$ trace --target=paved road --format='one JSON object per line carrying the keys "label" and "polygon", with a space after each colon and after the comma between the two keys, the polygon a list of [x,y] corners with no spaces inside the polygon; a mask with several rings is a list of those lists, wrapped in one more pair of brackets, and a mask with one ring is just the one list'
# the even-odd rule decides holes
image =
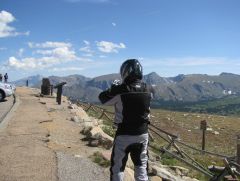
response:
{"label": "paved road", "polygon": [[13,96],[9,97],[8,97],[2,102],[0,102],[0,123],[5,116],[8,111],[9,111],[13,104],[13,100],[14,100]]}
{"label": "paved road", "polygon": [[95,181],[93,180],[102,181],[106,181],[110,180],[109,175],[110,175],[104,168],[99,166],[91,161],[89,158],[80,157],[72,156],[72,155],[60,152],[57,152],[58,173],[58,181]]}

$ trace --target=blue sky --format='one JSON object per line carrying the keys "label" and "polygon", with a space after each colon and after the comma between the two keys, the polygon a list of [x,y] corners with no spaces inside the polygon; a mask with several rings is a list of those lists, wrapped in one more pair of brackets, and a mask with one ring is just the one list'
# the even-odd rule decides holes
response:
{"label": "blue sky", "polygon": [[234,0],[40,0],[0,0],[0,73],[8,72],[10,80],[14,80],[31,75],[40,74],[45,76],[54,75],[63,76],[73,74],[79,74],[89,77],[118,72],[122,62],[129,58],[138,58],[143,66],[144,74],[155,72],[164,77],[195,73],[216,75],[222,72],[229,72],[239,74],[240,66],[240,0]]}

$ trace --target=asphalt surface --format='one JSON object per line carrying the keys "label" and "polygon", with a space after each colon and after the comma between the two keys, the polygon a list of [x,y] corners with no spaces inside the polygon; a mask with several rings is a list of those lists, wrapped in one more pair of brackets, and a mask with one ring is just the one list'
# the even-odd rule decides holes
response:
{"label": "asphalt surface", "polygon": [[0,122],[2,122],[3,118],[4,118],[11,108],[13,104],[14,99],[12,95],[11,97],[4,98],[6,99],[2,102],[0,102]]}
{"label": "asphalt surface", "polygon": [[[4,121],[0,125],[0,143],[1,147],[0,152],[0,181],[96,181],[105,181],[109,180],[109,169],[105,169],[94,163],[91,160],[87,155],[93,151],[93,148],[85,148],[86,143],[81,141],[80,131],[80,127],[75,124],[75,122],[69,121],[73,115],[69,110],[67,100],[63,101],[61,107],[56,103],[55,99],[38,97],[34,93],[32,89],[22,87],[17,89],[16,93],[17,97],[16,102]],[[8,112],[12,105],[14,99],[12,98],[0,103],[1,116]],[[7,125],[1,130],[1,125],[7,121]]]}
{"label": "asphalt surface", "polygon": [[58,152],[57,155],[58,171],[58,175],[59,181],[95,181],[93,180],[102,181],[106,181],[110,179],[109,177],[109,173],[106,172],[103,167],[100,167],[91,161],[90,159],[82,157],[79,155],[75,155],[75,156]]}
{"label": "asphalt surface", "polygon": [[[0,152],[0,181],[57,181],[57,174],[56,155],[47,145],[47,138],[49,134],[48,130],[42,126],[40,122],[45,121],[50,119],[48,113],[44,104],[39,103],[39,99],[35,96],[33,94],[31,89],[24,88],[20,88],[16,90],[17,100],[16,104],[20,104],[14,112],[10,112],[7,116],[9,120],[8,119],[7,125],[4,129],[0,129],[0,143],[1,147]],[[6,123],[4,118],[4,122],[0,126],[4,123]],[[8,102],[3,102],[6,104]],[[6,109],[4,105],[4,109]]]}

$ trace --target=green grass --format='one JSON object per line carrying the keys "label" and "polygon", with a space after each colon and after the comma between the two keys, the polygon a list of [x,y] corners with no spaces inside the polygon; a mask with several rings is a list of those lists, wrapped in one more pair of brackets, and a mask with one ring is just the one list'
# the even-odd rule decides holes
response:
{"label": "green grass", "polygon": [[179,161],[176,159],[167,154],[163,154],[161,158],[161,163],[164,165],[174,166],[178,164]]}
{"label": "green grass", "polygon": [[198,113],[205,113],[221,115],[226,115],[224,116],[230,115],[234,115],[239,116],[240,114],[240,96],[234,95],[230,95],[232,96],[227,96],[223,98],[196,102],[190,102],[164,101],[158,100],[160,101],[153,101],[153,106],[157,108],[160,108],[168,110],[177,111],[193,112]]}
{"label": "green grass", "polygon": [[102,128],[103,131],[110,136],[114,138],[115,136],[115,131],[112,127],[112,126],[107,125],[103,125]]}
{"label": "green grass", "polygon": [[96,152],[91,156],[89,157],[93,160],[92,161],[103,167],[109,167],[110,165],[110,161],[104,159],[101,153],[100,152]]}
{"label": "green grass", "polygon": [[[236,154],[236,137],[240,132],[240,118],[233,116],[222,116],[210,114],[205,114],[185,112],[170,111],[161,109],[151,109],[151,123],[160,128],[171,133],[179,136],[182,141],[188,144],[197,148],[201,149],[202,132],[200,129],[200,120],[206,120],[209,127],[214,131],[207,131],[206,136],[206,150],[227,155],[232,156]],[[198,162],[205,166],[207,169],[207,166],[211,165],[224,166],[221,158],[214,157],[207,154],[202,155],[201,153],[192,150],[178,145],[182,149]],[[171,157],[166,153],[161,156],[162,158],[161,160],[162,164],[171,165],[176,165],[185,167],[191,170],[189,176],[194,177],[200,180],[204,181],[209,179],[202,174],[197,171],[192,169],[182,162]],[[164,140],[153,134],[155,141],[150,143],[156,149],[152,149],[155,153],[160,154],[159,149],[167,144]],[[105,118],[103,120],[104,125],[103,128],[104,132],[110,135],[110,136],[114,136],[114,131],[112,128],[112,122]],[[90,111],[87,113],[92,116],[99,117],[100,115]],[[114,109],[111,107],[103,107],[109,111],[111,111]],[[220,133],[217,135],[212,132],[216,131]],[[100,162],[99,158],[97,158],[96,162]]]}

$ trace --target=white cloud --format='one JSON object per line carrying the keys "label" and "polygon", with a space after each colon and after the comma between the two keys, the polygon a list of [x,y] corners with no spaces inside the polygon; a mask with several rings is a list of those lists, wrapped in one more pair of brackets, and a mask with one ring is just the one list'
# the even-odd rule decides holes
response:
{"label": "white cloud", "polygon": [[67,47],[58,47],[60,48],[56,48],[49,50],[38,50],[34,52],[42,55],[54,57],[58,59],[67,60],[72,60],[77,59],[77,56],[75,55],[75,51],[71,50]]}
{"label": "white cloud", "polygon": [[88,57],[93,57],[93,54],[89,53],[85,54],[83,54],[83,56]]}
{"label": "white cloud", "polygon": [[[71,61],[78,61],[76,60],[83,61],[88,61],[85,59],[81,58],[76,55],[75,51],[71,49],[71,45],[70,43],[58,42],[51,42],[47,41],[49,42],[39,43],[28,43],[29,47],[34,48],[41,48],[34,51],[34,52],[40,55],[42,55],[43,56],[38,58],[34,57],[30,57],[19,59],[12,57],[9,58],[7,63],[8,67],[19,69],[41,69],[51,67],[53,66]],[[20,48],[19,53],[21,53],[22,54],[24,50]]]}
{"label": "white cloud", "polygon": [[31,58],[26,58],[22,60],[18,60],[18,59],[14,57],[10,57],[7,64],[8,66],[8,67],[12,68],[21,69],[34,69],[38,66],[37,63],[37,59]]}
{"label": "white cloud", "polygon": [[22,48],[20,48],[17,53],[19,57],[23,57],[22,56],[25,50]]}
{"label": "white cloud", "polygon": [[91,54],[95,51],[91,50],[91,45],[89,41],[84,40],[83,43],[84,41],[85,46],[80,48],[79,50],[86,53]]}
{"label": "white cloud", "polygon": [[42,43],[38,43],[28,42],[28,46],[31,48],[53,48],[68,47],[68,48],[72,47],[72,44],[71,43],[59,42],[54,42],[49,41]]}
{"label": "white cloud", "polygon": [[0,22],[4,23],[8,24],[6,23],[11,23],[11,22],[15,21],[15,17],[10,13],[6,11],[4,11],[4,10],[0,12]]}
{"label": "white cloud", "polygon": [[78,67],[65,67],[63,68],[54,68],[51,70],[55,72],[62,71],[60,72],[65,71],[79,71],[84,70],[84,68]]}
{"label": "white cloud", "polygon": [[90,42],[86,40],[82,41],[86,44],[84,45],[90,45]]}
{"label": "white cloud", "polygon": [[103,41],[99,41],[101,42],[96,42],[98,48],[101,52],[108,53],[118,53],[119,48],[120,49],[124,49],[126,48],[125,44],[121,43],[117,44],[111,42]]}
{"label": "white cloud", "polygon": [[10,13],[6,11],[5,12],[4,10],[0,12],[0,38],[8,37],[12,36],[25,35],[29,35],[30,33],[29,31],[25,32],[17,32],[14,27],[8,25],[11,23],[15,21],[16,20],[14,16]]}
{"label": "white cloud", "polygon": [[67,62],[69,60],[66,60],[51,56],[47,57],[40,57],[42,58],[29,57],[21,59],[17,59],[16,57],[11,57],[8,59],[7,66],[11,68],[22,69],[26,70],[31,69],[40,69],[52,67],[52,66]]}
{"label": "white cloud", "polygon": [[99,58],[105,58],[108,57],[104,55],[100,55]]}
{"label": "white cloud", "polygon": [[117,24],[113,22],[112,21],[112,26],[115,27],[117,26]]}

